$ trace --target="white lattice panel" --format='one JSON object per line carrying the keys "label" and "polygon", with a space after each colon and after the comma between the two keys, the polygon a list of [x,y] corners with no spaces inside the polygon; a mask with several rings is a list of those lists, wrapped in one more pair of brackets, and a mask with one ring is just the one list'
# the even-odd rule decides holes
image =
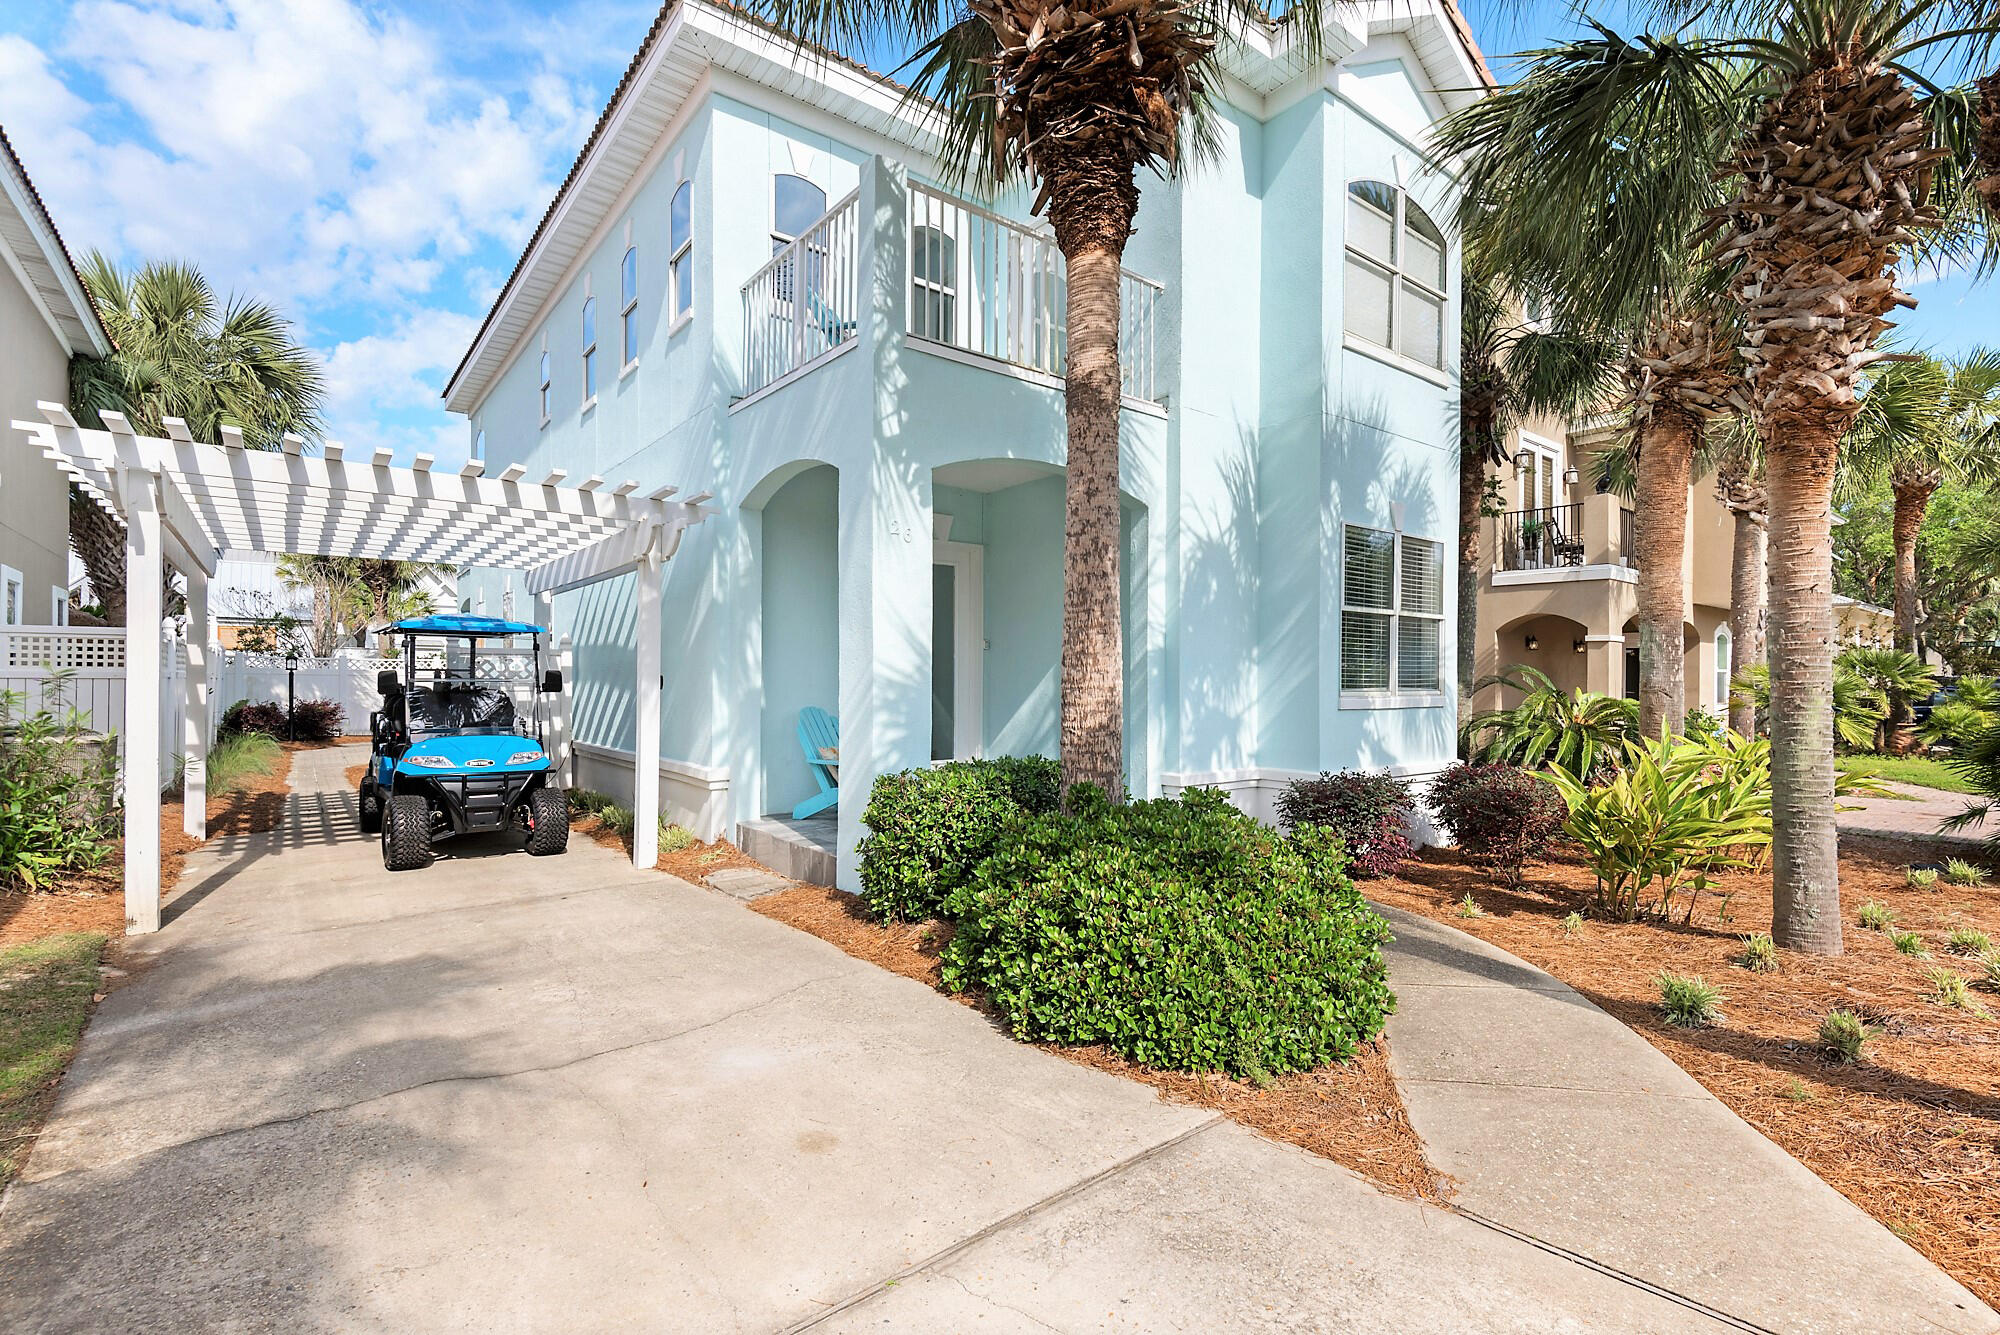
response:
{"label": "white lattice panel", "polygon": [[37,627],[0,629],[0,668],[50,668],[69,671],[122,670],[126,664],[125,631],[121,628],[87,628]]}

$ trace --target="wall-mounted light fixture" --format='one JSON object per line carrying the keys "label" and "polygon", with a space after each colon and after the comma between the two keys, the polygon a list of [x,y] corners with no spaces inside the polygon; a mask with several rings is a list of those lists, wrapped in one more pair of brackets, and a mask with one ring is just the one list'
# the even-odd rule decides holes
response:
{"label": "wall-mounted light fixture", "polygon": [[1539,641],[1537,636],[1531,633],[1526,636],[1525,641],[1525,646],[1528,651],[1536,651],[1539,647]]}
{"label": "wall-mounted light fixture", "polygon": [[1572,464],[1565,469],[1563,476],[1564,483],[1568,486],[1573,487],[1577,485],[1580,479],[1579,470]]}
{"label": "wall-mounted light fixture", "polygon": [[1535,457],[1537,452],[1530,448],[1522,448],[1514,457],[1514,463],[1518,469],[1526,469]]}
{"label": "wall-mounted light fixture", "polygon": [[1585,639],[1579,638],[1573,641],[1573,649],[1575,653],[1582,654],[1586,652],[1586,643]]}

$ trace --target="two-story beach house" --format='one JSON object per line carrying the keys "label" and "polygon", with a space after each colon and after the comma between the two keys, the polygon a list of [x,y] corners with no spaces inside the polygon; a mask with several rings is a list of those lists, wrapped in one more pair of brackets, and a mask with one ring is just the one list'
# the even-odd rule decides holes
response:
{"label": "two-story beach house", "polygon": [[[734,9],[689,0],[665,6],[445,392],[490,472],[508,465],[710,494],[663,572],[662,794],[667,813],[699,834],[748,836],[820,791],[799,728],[808,708],[837,716],[838,812],[814,840],[838,851],[837,882],[850,888],[867,789],[877,774],[955,757],[1055,751],[1063,547],[1064,267],[1048,230],[1019,198],[973,200],[944,186],[926,119],[889,81],[834,56],[812,56]],[[1220,154],[1175,181],[1146,180],[1124,285],[1123,562],[1128,784],[1137,796],[1215,784],[1260,814],[1289,779],[1327,767],[1431,775],[1453,758],[1458,252],[1446,229],[1455,186],[1425,158],[1425,129],[1487,79],[1449,0],[1386,0],[1334,8],[1334,58],[1312,65],[1258,40],[1227,54]],[[633,790],[633,592],[629,578],[557,597],[552,617],[574,643],[577,782],[619,794]],[[467,604],[528,612],[512,576],[484,571],[465,582]]]}

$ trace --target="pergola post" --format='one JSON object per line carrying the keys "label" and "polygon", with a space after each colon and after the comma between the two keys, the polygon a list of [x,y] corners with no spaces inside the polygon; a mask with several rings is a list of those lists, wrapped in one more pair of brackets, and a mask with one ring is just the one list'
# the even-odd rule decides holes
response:
{"label": "pergola post", "polygon": [[189,837],[206,840],[206,765],[210,730],[207,653],[209,635],[208,576],[196,566],[185,571],[187,609],[185,638],[186,668],[183,678],[183,713],[182,746],[184,761],[183,830]]}
{"label": "pergola post", "polygon": [[127,603],[124,756],[124,874],[127,933],[150,933],[160,929],[161,850],[160,829],[160,716],[164,683],[161,627],[163,616],[163,540],[158,479],[142,468],[121,469],[120,486],[126,521]]}
{"label": "pergola post", "polygon": [[657,861],[660,769],[661,634],[662,561],[656,549],[651,549],[637,561],[635,703],[635,757],[633,858],[635,868],[651,870]]}

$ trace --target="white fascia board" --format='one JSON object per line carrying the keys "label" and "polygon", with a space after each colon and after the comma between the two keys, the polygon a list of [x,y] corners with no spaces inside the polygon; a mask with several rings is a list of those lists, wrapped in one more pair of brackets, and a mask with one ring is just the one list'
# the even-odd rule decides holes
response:
{"label": "white fascia board", "polygon": [[[0,186],[14,226],[4,230],[25,233],[34,246],[28,254],[17,254],[17,247],[0,235],[0,249],[31,300],[69,355],[109,356],[111,344],[59,238],[46,226],[27,185],[9,165],[7,170],[0,172]],[[51,310],[45,295],[52,288],[63,293],[68,310]]]}

